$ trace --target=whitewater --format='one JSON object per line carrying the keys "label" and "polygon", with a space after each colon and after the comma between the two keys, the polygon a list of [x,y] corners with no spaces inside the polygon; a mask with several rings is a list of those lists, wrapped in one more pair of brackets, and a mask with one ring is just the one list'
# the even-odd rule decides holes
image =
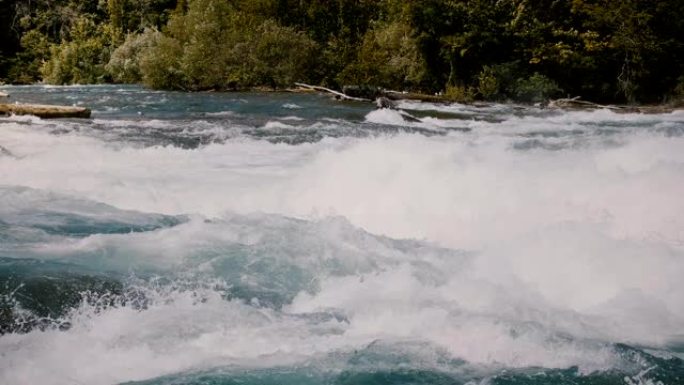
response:
{"label": "whitewater", "polygon": [[335,101],[324,95],[281,93],[182,93],[151,91],[135,86],[0,86],[16,101],[89,106],[94,110],[92,119],[43,120],[24,116],[0,117],[0,384],[464,384],[472,385],[557,384],[684,385],[684,112],[648,115],[608,111],[564,111],[504,104],[479,106],[400,102],[398,110],[374,109],[370,104]]}

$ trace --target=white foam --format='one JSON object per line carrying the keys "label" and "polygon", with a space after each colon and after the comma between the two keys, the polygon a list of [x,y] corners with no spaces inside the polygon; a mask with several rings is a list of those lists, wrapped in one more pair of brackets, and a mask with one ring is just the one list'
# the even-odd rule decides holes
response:
{"label": "white foam", "polygon": [[[0,347],[5,353],[0,365],[0,377],[4,383],[107,384],[146,379],[189,370],[200,370],[219,366],[264,367],[294,365],[306,365],[307,359],[333,352],[348,352],[368,346],[378,338],[408,336],[435,340],[454,354],[491,365],[522,367],[539,364],[549,367],[560,367],[580,363],[584,370],[611,368],[617,359],[611,350],[550,341],[545,347],[533,332],[516,339],[505,326],[483,317],[466,318],[450,316],[448,312],[437,307],[427,307],[420,309],[397,309],[393,312],[371,311],[354,315],[350,324],[333,319],[325,322],[312,322],[302,317],[295,317],[224,300],[216,293],[209,291],[167,293],[143,312],[125,307],[97,311],[93,307],[85,306],[77,310],[72,318],[72,328],[67,332],[52,331],[6,336],[0,339]],[[374,304],[386,306],[387,301]]]}
{"label": "white foam", "polygon": [[95,119],[93,123],[102,125],[110,127],[130,127],[132,126],[148,128],[156,128],[161,129],[173,126],[174,122],[156,119],[127,120],[121,119]]}
{"label": "white foam", "polygon": [[304,120],[303,118],[295,116],[288,116],[281,118],[282,120],[289,121],[300,121]]}
{"label": "white foam", "polygon": [[442,127],[450,127],[449,122],[444,120],[428,118],[422,119],[418,119],[402,111],[390,109],[378,109],[373,111],[372,111],[366,115],[366,121],[372,123],[383,124],[406,127],[415,127],[430,131],[443,132]]}
{"label": "white foam", "polygon": [[[0,158],[0,183],[57,191],[127,209],[168,214],[196,214],[209,218],[223,218],[226,211],[241,213],[266,212],[311,219],[339,215],[369,232],[400,238],[424,239],[445,247],[473,251],[467,263],[371,242],[344,227],[329,244],[306,244],[297,265],[315,273],[319,289],[300,293],[284,314],[275,314],[209,296],[206,303],[196,304],[175,292],[148,311],[137,312],[124,308],[97,313],[84,309],[83,323],[66,332],[41,332],[0,337],[4,366],[2,383],[40,382],[53,377],[56,383],[70,383],[67,374],[84,383],[107,383],[144,378],[207,365],[244,364],[268,357],[283,363],[339,349],[357,349],[376,340],[422,339],[445,349],[455,357],[486,365],[565,367],[576,365],[587,371],[612,367],[616,356],[602,344],[590,341],[629,342],[662,347],[684,333],[684,199],[684,138],[663,136],[640,128],[682,118],[675,114],[659,116],[623,115],[598,111],[539,117],[511,118],[501,123],[468,121],[472,134],[434,137],[404,134],[363,139],[331,139],[295,146],[239,139],[190,150],[167,147],[130,148],[75,134],[56,136],[23,124],[3,123],[0,144],[17,156]],[[235,237],[234,227],[209,227],[200,219],[178,227],[145,234],[93,237],[51,246],[50,252],[64,256],[108,250],[158,266],[181,266],[189,254],[233,242],[249,246],[248,238]],[[593,140],[589,124],[597,119],[624,125],[616,143],[569,147],[555,151],[515,151],[516,132],[585,129]],[[349,323],[335,323],[331,333],[288,316],[332,308],[348,317]],[[335,254],[333,261],[361,261],[361,268],[336,275],[312,262],[316,255],[329,255],[331,243],[355,252]],[[377,110],[368,115],[367,120],[389,125],[401,118],[396,111]],[[259,238],[263,222],[246,232]],[[554,334],[574,336],[568,342]],[[45,364],[37,370],[31,360]],[[286,124],[272,121],[274,129]]]}
{"label": "white foam", "polygon": [[210,112],[205,113],[205,115],[209,116],[224,117],[234,116],[236,113],[233,111],[227,110],[229,111]]}
{"label": "white foam", "polygon": [[[510,105],[496,104],[471,105],[456,103],[434,103],[405,100],[397,102],[397,108],[416,111],[434,111],[469,116],[480,115],[484,113],[498,113],[496,114],[510,113],[518,107]],[[527,110],[533,110],[529,107],[519,107]]]}
{"label": "white foam", "polygon": [[153,305],[143,312],[125,307],[99,311],[87,306],[78,310],[72,319],[73,327],[67,332],[54,331],[29,333],[25,335],[9,335],[0,339],[0,347],[5,354],[1,363],[0,378],[3,383],[29,383],[72,384],[76,383],[109,384],[149,378],[185,370],[234,364],[258,366],[269,361],[261,355],[273,356],[280,363],[296,362],[296,352],[311,351],[318,345],[322,347],[325,337],[311,338],[297,320],[279,320],[277,314],[268,310],[258,310],[246,305],[225,301],[216,293],[206,291],[200,294],[187,292],[167,295],[161,303]]}
{"label": "white foam", "polygon": [[29,124],[33,124],[38,125],[47,123],[46,121],[36,116],[30,115],[11,115],[8,117],[4,117],[0,118],[0,122],[19,122]]}
{"label": "white foam", "polygon": [[296,129],[296,126],[289,125],[285,123],[278,121],[269,121],[262,127],[265,129],[277,130],[280,129]]}
{"label": "white foam", "polygon": [[509,149],[510,139],[484,136],[427,138],[419,135],[407,135],[390,138],[329,140],[295,147],[243,140],[187,151],[171,147],[131,148],[114,149],[95,139],[76,135],[54,136],[25,127],[9,125],[3,128],[2,145],[22,159],[2,159],[0,173],[4,183],[75,193],[122,208],[165,213],[199,213],[211,216],[229,210],[248,212],[259,210],[302,216],[314,211],[339,214],[372,231],[400,237],[425,237],[455,247],[476,248],[488,240],[513,239],[522,234],[550,224],[566,221],[607,224],[609,231],[616,236],[640,239],[662,238],[674,244],[682,243],[682,201],[677,198],[683,185],[679,165],[684,162],[680,149],[683,139],[635,136],[622,147],[581,149],[556,152],[517,152]]}
{"label": "white foam", "polygon": [[[68,318],[72,326],[68,331],[34,332],[0,338],[0,350],[7,352],[0,363],[0,379],[8,383],[21,382],[80,383],[104,384],[143,379],[183,371],[223,366],[264,367],[302,364],[326,354],[361,350],[377,341],[393,342],[416,341],[447,351],[450,356],[487,367],[566,367],[578,364],[583,372],[613,368],[620,359],[608,345],[582,339],[601,337],[600,331],[582,329],[587,320],[545,302],[523,285],[502,284],[476,275],[472,257],[446,252],[423,245],[404,245],[363,233],[337,218],[311,223],[270,216],[232,217],[210,223],[198,219],[175,228],[134,235],[98,235],[79,241],[77,245],[46,248],[46,256],[69,254],[87,248],[120,263],[127,254],[140,262],[166,268],[195,265],[204,273],[212,272],[215,258],[229,260],[233,269],[259,263],[259,258],[268,258],[268,264],[279,266],[279,273],[301,269],[307,274],[294,273],[295,283],[310,285],[309,279],[318,283],[318,290],[303,290],[282,313],[223,299],[213,288],[218,283],[205,278],[201,287],[191,290],[139,287],[146,294],[147,308],[142,312],[126,306],[102,309],[85,303]],[[270,271],[245,270],[237,283],[267,282],[277,279]],[[229,249],[232,244],[250,255],[251,260],[231,259]],[[322,319],[310,315],[333,311],[341,316]],[[197,256],[208,251],[216,254],[207,261]],[[556,333],[571,333],[580,339],[561,338]],[[439,365],[426,357],[420,365]]]}
{"label": "white foam", "polygon": [[382,124],[388,124],[393,125],[406,126],[410,125],[404,118],[401,113],[397,110],[383,108],[372,111],[366,115],[366,119],[368,122]]}

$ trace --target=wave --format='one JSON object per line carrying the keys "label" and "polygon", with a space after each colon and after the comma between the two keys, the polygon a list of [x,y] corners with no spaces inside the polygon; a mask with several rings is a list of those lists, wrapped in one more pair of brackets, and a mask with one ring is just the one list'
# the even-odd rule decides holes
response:
{"label": "wave", "polygon": [[[402,350],[379,352],[377,348],[372,346],[349,355],[332,357],[328,362],[307,362],[306,366],[282,367],[266,369],[237,370],[232,368],[223,368],[171,375],[134,383],[139,385],[194,384],[201,384],[209,381],[216,384],[251,383],[268,384],[320,384],[324,383],[347,384],[436,384],[440,385],[457,384],[473,384],[482,383],[499,385],[522,384],[554,385],[561,383],[579,384],[624,385],[642,385],[658,383],[669,384],[675,383],[680,379],[676,367],[682,362],[677,359],[663,359],[646,354],[630,347],[622,345],[615,348],[625,356],[629,356],[633,360],[640,360],[642,365],[653,365],[637,372],[626,373],[621,371],[607,372],[596,372],[588,375],[579,373],[575,368],[565,369],[534,369],[508,370],[499,374],[483,374],[481,368],[471,368],[467,366],[449,370],[443,366],[436,368],[427,368],[410,361]],[[368,367],[369,357],[377,364],[377,358],[387,359],[379,367]],[[396,364],[389,366],[387,362]]]}
{"label": "wave", "polygon": [[413,127],[422,129],[422,133],[444,133],[440,126],[447,126],[446,122],[438,119],[419,119],[401,110],[385,109],[378,109],[367,114],[366,116],[366,121],[372,123],[383,124],[408,128]]}
{"label": "wave", "polygon": [[[195,383],[302,383],[621,384],[677,384],[681,377],[684,340],[684,200],[682,115],[620,115],[605,111],[560,113],[507,106],[404,106],[415,120],[406,121],[400,111],[376,110],[349,104],[316,106],[315,101],[275,96],[265,110],[282,112],[283,103],[292,101],[308,107],[296,112],[304,120],[285,120],[281,115],[249,113],[261,96],[248,96],[235,116],[141,116],[142,123],[122,115],[88,121],[18,121],[0,119],[0,145],[14,156],[0,156],[0,288],[0,381],[4,383],[104,384],[134,381],[150,384]],[[230,110],[222,96],[200,95],[218,111]],[[193,146],[179,142],[201,136]],[[186,96],[168,93],[169,100]]]}
{"label": "wave", "polygon": [[[0,365],[2,382],[107,383],[171,376],[150,382],[197,381],[197,371],[217,381],[242,378],[287,368],[310,368],[314,379],[347,378],[363,382],[363,377],[384,371],[410,383],[414,371],[430,378],[469,380],[491,378],[526,378],[529,367],[543,367],[550,383],[565,375],[585,381],[636,376],[648,365],[662,365],[658,379],[675,378],[683,363],[675,357],[656,358],[649,353],[611,343],[616,340],[630,340],[656,348],[667,340],[663,314],[634,306],[640,295],[631,292],[623,298],[633,310],[619,317],[570,310],[563,302],[545,299],[537,286],[482,266],[487,257],[480,253],[454,251],[422,242],[379,237],[354,227],[341,218],[306,221],[264,214],[244,216],[234,215],[209,221],[200,218],[178,226],[141,233],[93,235],[75,242],[53,243],[43,258],[59,258],[61,262],[27,268],[20,294],[31,294],[34,301],[57,306],[30,290],[51,287],[61,300],[72,303],[61,316],[51,318],[51,327],[0,337],[0,349],[6,352]],[[148,272],[144,275],[126,276],[125,271]],[[53,276],[47,283],[32,277]],[[680,320],[668,327],[676,332]],[[63,370],[74,366],[91,370]],[[565,274],[565,266],[553,267]]]}
{"label": "wave", "polygon": [[0,186],[0,221],[5,231],[13,232],[20,228],[38,230],[52,235],[83,236],[104,233],[127,233],[154,230],[162,227],[173,226],[182,222],[184,218],[153,214],[143,214],[138,212],[118,210],[107,205],[45,191],[19,187]]}

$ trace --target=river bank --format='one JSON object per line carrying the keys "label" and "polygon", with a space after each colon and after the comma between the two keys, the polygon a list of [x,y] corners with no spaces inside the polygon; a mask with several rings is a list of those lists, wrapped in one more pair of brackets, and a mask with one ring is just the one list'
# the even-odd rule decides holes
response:
{"label": "river bank", "polygon": [[[569,98],[550,100],[540,103],[521,103],[513,101],[496,102],[480,101],[459,101],[449,96],[438,94],[434,95],[410,92],[402,92],[372,88],[362,88],[363,92],[359,92],[357,87],[352,88],[346,87],[339,91],[316,86],[305,85],[279,89],[268,87],[255,87],[245,90],[223,91],[211,90],[191,92],[185,91],[174,91],[170,93],[186,94],[189,98],[193,95],[211,95],[216,93],[237,96],[258,93],[263,95],[314,94],[328,97],[333,101],[349,101],[372,107],[390,107],[399,105],[402,101],[441,105],[460,105],[485,110],[500,105],[506,105],[519,110],[530,109],[568,111],[582,111],[607,110],[621,114],[639,113],[644,114],[665,114],[684,109],[684,102],[680,100],[656,105],[605,105],[594,103],[577,98]],[[73,102],[73,98],[60,100],[56,98],[40,99],[33,97],[26,99],[20,89],[37,87],[48,89],[76,89],[86,87],[98,87],[116,90],[129,89],[131,85],[106,85],[86,86],[76,85],[63,87],[37,84],[32,86],[23,85],[19,86],[8,85],[0,86],[0,90],[18,90],[14,98],[6,93],[6,98],[0,100],[0,115],[16,114],[21,115],[33,115],[45,118],[90,118],[92,106],[83,105],[75,106],[64,106],[65,103]],[[376,98],[385,98],[391,103],[387,104],[377,103]],[[161,91],[149,90],[150,93],[165,93]],[[49,105],[45,105],[45,100],[49,100]]]}

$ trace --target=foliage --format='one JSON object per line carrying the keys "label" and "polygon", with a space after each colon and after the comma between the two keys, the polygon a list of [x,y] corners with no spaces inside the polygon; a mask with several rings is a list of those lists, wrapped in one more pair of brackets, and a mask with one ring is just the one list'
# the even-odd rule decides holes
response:
{"label": "foliage", "polygon": [[122,83],[138,83],[142,81],[141,63],[140,62],[144,54],[154,46],[156,45],[161,37],[161,33],[156,30],[148,29],[140,34],[129,34],[126,38],[123,44],[118,47],[113,51],[105,69],[111,76],[114,81]]}
{"label": "foliage", "polygon": [[30,30],[21,37],[20,45],[25,49],[19,53],[13,62],[14,63],[9,72],[10,78],[15,79],[15,82],[22,84],[30,83],[40,76],[40,73],[43,62],[50,57],[50,43],[47,38],[36,30]]}
{"label": "foliage", "polygon": [[482,70],[478,76],[477,87],[477,91],[479,95],[486,99],[490,100],[495,98],[499,94],[500,84],[500,80],[497,76],[495,72],[493,67],[489,66],[485,66]]}
{"label": "foliage", "polygon": [[250,36],[250,40],[246,43],[253,47],[252,68],[255,74],[253,85],[264,84],[274,88],[291,86],[295,81],[309,81],[306,74],[313,65],[312,59],[317,49],[316,43],[303,33],[289,27],[284,27],[271,20],[266,20],[256,30],[256,34]]}
{"label": "foliage", "polygon": [[518,80],[516,90],[516,100],[535,103],[547,101],[551,98],[559,95],[562,91],[554,81],[545,76],[538,73],[536,73],[528,78],[520,79]]}
{"label": "foliage", "polygon": [[473,101],[475,97],[475,91],[472,87],[468,87],[463,85],[447,85],[444,95],[446,98],[452,101],[462,103],[469,103]]}
{"label": "foliage", "polygon": [[103,81],[106,75],[104,63],[108,62],[109,54],[109,32],[106,27],[96,25],[92,19],[85,17],[80,17],[69,34],[69,39],[65,39],[59,44],[50,46],[50,58],[42,65],[41,72],[45,81],[54,84],[79,84],[98,83]]}
{"label": "foliage", "polygon": [[508,62],[499,64],[484,66],[477,77],[477,84],[476,88],[477,92],[482,99],[489,100],[505,100],[517,98],[517,90],[520,79],[517,77],[524,73],[517,62]]}
{"label": "foliage", "polygon": [[672,96],[679,99],[684,99],[684,75],[682,76],[681,76],[677,79],[677,83],[674,89],[673,95]]}
{"label": "foliage", "polygon": [[142,81],[150,87],[192,90],[249,88],[255,86],[286,87],[299,80],[335,87],[351,84],[428,92],[442,92],[458,100],[480,99],[493,100],[517,99],[534,102],[563,93],[601,102],[655,102],[681,97],[681,77],[684,72],[684,1],[673,0],[334,0],[0,0],[0,81],[29,82],[40,80],[58,83],[116,81],[121,83]]}
{"label": "foliage", "polygon": [[366,32],[360,49],[357,58],[344,69],[338,77],[343,84],[358,84],[378,86],[394,89],[414,89],[419,88],[426,74],[426,64],[417,44],[414,31],[408,26],[399,22],[379,23]]}
{"label": "foliage", "polygon": [[141,70],[145,84],[155,88],[173,88],[189,90],[224,89],[238,89],[262,85],[273,87],[286,87],[299,80],[309,80],[303,77],[312,65],[312,59],[317,46],[307,35],[290,27],[282,26],[270,19],[265,20],[246,14],[230,4],[219,0],[196,0],[189,3],[187,13],[174,16],[170,22],[166,34],[143,56]]}
{"label": "foliage", "polygon": [[143,83],[153,88],[162,89],[183,89],[183,86],[186,82],[184,73],[182,69],[180,60],[183,54],[183,47],[179,41],[167,36],[162,35],[155,37],[154,43],[150,48],[140,59],[140,69]]}

